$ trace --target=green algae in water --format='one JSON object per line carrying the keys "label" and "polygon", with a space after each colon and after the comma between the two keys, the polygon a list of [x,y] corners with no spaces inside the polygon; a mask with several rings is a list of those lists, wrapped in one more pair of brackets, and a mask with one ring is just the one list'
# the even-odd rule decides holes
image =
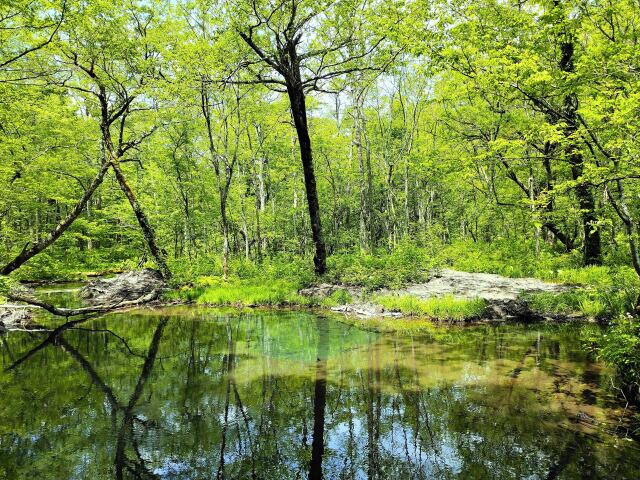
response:
{"label": "green algae in water", "polygon": [[637,478],[640,468],[638,441],[626,438],[631,411],[623,408],[609,388],[610,371],[591,361],[580,348],[576,331],[569,326],[482,326],[418,336],[373,333],[320,316],[299,312],[225,314],[211,309],[182,308],[120,313],[74,325],[53,339],[49,333],[13,332],[2,337],[0,387],[0,479],[57,479],[165,478],[172,479],[245,478],[275,479],[302,478],[405,478],[617,478]]}

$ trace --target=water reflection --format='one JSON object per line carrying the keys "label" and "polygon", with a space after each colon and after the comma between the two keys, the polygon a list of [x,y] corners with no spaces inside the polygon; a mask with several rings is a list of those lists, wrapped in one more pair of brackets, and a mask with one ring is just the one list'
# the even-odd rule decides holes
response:
{"label": "water reflection", "polygon": [[322,478],[322,460],[324,453],[324,438],[327,383],[327,361],[329,342],[328,322],[318,318],[316,320],[316,329],[318,333],[317,348],[317,354],[315,372],[313,406],[313,431],[312,452],[308,478],[311,480],[318,480]]}
{"label": "water reflection", "polygon": [[326,479],[449,478],[637,478],[639,443],[624,438],[626,413],[606,389],[608,373],[588,359],[580,349],[572,327],[483,327],[438,333],[434,339],[372,334],[323,317],[297,313],[229,315],[194,309],[114,315],[40,332],[15,332],[3,337],[1,347],[0,478],[85,479],[165,478],[169,479],[240,478],[267,479],[292,478]]}

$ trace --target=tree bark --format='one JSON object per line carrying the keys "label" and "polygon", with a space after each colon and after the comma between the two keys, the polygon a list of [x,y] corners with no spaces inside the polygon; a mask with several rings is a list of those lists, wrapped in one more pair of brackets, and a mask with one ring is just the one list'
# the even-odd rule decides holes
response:
{"label": "tree bark", "polygon": [[[572,92],[564,96],[563,112],[566,122],[563,133],[568,142],[565,148],[567,159],[571,167],[572,178],[577,184],[575,191],[581,211],[582,219],[582,227],[584,235],[583,260],[585,265],[598,265],[602,263],[600,231],[596,228],[597,218],[595,211],[595,200],[590,188],[581,178],[584,171],[584,158],[574,138],[578,129],[578,99],[576,93]],[[573,59],[574,55],[574,42],[570,40],[561,44],[561,53],[560,68],[563,72],[570,73],[576,72]]]}
{"label": "tree bark", "polygon": [[293,83],[288,81],[287,90],[290,102],[292,115],[297,134],[304,176],[307,201],[310,219],[313,240],[315,248],[314,262],[315,270],[318,275],[324,274],[326,270],[326,248],[322,230],[320,212],[312,155],[311,142],[308,129],[305,96],[302,86],[299,82]]}
{"label": "tree bark", "polygon": [[360,92],[355,99],[355,121],[354,130],[360,176],[360,246],[362,250],[369,250],[371,245],[370,232],[370,193],[369,189],[370,183],[370,163],[367,155],[367,161],[368,165],[365,165],[365,148],[363,144],[363,135],[365,127],[362,111],[362,100],[363,92]]}
{"label": "tree bark", "polygon": [[227,216],[226,203],[226,193],[222,192],[220,194],[220,202],[221,218],[223,234],[223,275],[224,279],[228,279],[228,275],[229,267],[228,269],[229,251],[229,224]]}
{"label": "tree bark", "polygon": [[[625,190],[621,179],[616,179],[616,184],[618,192],[618,199],[615,200],[608,187],[605,187],[605,191],[615,211],[624,224],[625,230],[627,237],[632,264],[635,272],[640,278],[640,255],[638,250],[637,237],[637,231],[635,221],[630,212],[625,199]],[[640,294],[635,305],[636,312],[640,312]]]}
{"label": "tree bark", "polygon": [[155,232],[138,201],[134,193],[125,178],[120,167],[117,163],[111,163],[119,184],[121,188],[128,200],[133,210],[143,234],[144,238],[157,265],[165,280],[171,279],[171,273],[166,262],[166,254],[158,246],[156,240]]}

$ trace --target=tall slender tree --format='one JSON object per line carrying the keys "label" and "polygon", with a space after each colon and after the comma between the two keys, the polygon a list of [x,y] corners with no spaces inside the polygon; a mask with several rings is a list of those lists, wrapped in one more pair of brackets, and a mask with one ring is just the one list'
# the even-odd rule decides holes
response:
{"label": "tall slender tree", "polygon": [[[306,95],[311,92],[327,92],[326,83],[332,79],[357,71],[385,69],[385,62],[373,62],[374,53],[383,49],[386,36],[368,32],[364,22],[367,3],[353,2],[289,0],[281,2],[251,0],[236,4],[238,17],[234,27],[252,53],[241,65],[249,74],[250,79],[243,82],[264,84],[277,91],[287,92],[292,118],[295,127],[303,170],[309,216],[315,250],[314,261],[316,274],[322,275],[326,269],[326,244],[323,232],[313,159]],[[355,53],[352,47],[357,44],[365,46]]]}

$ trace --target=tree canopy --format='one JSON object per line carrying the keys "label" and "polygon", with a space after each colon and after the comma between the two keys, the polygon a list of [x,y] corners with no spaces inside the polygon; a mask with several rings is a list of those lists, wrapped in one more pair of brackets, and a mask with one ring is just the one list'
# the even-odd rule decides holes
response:
{"label": "tree canopy", "polygon": [[59,0],[4,3],[0,10],[0,235],[2,272],[26,276],[65,268],[104,269],[126,264],[153,263],[167,276],[195,264],[220,264],[224,275],[230,274],[229,258],[244,258],[257,263],[280,255],[313,256],[317,274],[327,271],[327,255],[348,251],[390,251],[406,243],[423,246],[461,241],[490,242],[505,240],[528,243],[533,251],[574,252],[577,264],[627,264],[640,271],[637,251],[639,94],[638,4],[630,0],[595,0],[500,2],[490,0],[449,2],[350,0],[239,0],[220,2],[201,0],[120,2]]}

